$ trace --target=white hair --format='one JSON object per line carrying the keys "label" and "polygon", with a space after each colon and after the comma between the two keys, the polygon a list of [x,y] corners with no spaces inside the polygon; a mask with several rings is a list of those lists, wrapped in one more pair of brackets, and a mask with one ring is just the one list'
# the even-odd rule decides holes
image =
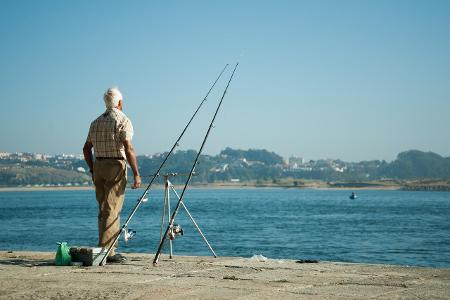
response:
{"label": "white hair", "polygon": [[104,96],[104,100],[105,104],[108,109],[117,107],[119,103],[120,100],[123,100],[123,97],[118,87],[111,87],[105,92]]}

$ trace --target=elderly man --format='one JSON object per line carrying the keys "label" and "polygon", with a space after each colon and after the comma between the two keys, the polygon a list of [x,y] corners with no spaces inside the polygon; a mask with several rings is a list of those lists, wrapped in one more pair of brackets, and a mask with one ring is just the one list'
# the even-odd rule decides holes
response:
{"label": "elderly man", "polygon": [[[138,169],[135,152],[131,142],[133,131],[132,123],[122,111],[123,105],[123,98],[119,89],[114,87],[107,90],[104,95],[104,100],[107,110],[91,123],[88,136],[84,145],[83,150],[85,160],[90,169],[95,187],[96,197],[99,206],[98,225],[100,247],[109,247],[113,241],[120,228],[120,214],[124,199],[124,194],[127,181],[127,171],[126,160],[129,163],[134,175],[133,189],[139,188],[141,184],[141,180]],[[114,263],[118,263],[122,262],[126,259],[123,255],[115,253],[114,248],[118,246],[116,242],[106,262]],[[95,160],[93,159],[92,148],[94,148]]]}

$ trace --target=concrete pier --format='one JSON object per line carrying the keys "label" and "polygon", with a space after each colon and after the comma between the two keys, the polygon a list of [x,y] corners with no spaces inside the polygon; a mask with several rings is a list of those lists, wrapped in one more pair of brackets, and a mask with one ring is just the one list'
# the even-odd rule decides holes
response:
{"label": "concrete pier", "polygon": [[152,266],[153,254],[128,254],[126,264],[110,264],[103,267],[83,267],[75,266],[59,267],[53,265],[54,253],[32,252],[9,252],[1,251],[0,256],[0,299],[185,299],[348,299],[450,299],[450,269],[443,269],[397,266],[326,262],[312,263],[303,263],[293,260],[284,260],[270,259],[266,261],[252,260],[247,258],[175,256],[172,260],[163,255],[157,267]]}

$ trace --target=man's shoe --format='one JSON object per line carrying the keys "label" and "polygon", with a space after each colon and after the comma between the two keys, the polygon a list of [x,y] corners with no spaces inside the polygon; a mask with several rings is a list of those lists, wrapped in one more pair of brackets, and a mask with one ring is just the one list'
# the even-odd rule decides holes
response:
{"label": "man's shoe", "polygon": [[108,262],[106,263],[122,263],[126,261],[126,257],[120,254],[116,254],[112,256],[108,256],[106,261]]}

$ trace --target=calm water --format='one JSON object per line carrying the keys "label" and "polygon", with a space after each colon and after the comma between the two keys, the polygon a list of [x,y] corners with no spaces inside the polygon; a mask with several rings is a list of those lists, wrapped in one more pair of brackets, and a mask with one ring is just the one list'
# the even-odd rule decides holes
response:
{"label": "calm water", "polygon": [[[441,267],[450,267],[450,192],[359,191],[357,200],[349,200],[349,191],[288,190],[282,189],[193,189],[186,192],[185,203],[219,256],[240,256],[249,257],[255,254],[261,254],[269,258],[313,259],[336,261],[396,264]],[[32,250],[55,251],[57,241],[66,241],[71,245],[82,245],[95,246],[97,241],[97,205],[93,191],[61,191],[43,192],[0,192],[0,250]],[[139,209],[129,227],[137,231],[136,237],[125,245],[121,239],[121,252],[156,252],[160,232],[163,190],[153,190],[150,195],[150,200]],[[186,235],[174,241],[174,254],[209,255],[209,251],[182,209],[175,222],[183,227]],[[129,190],[122,215],[124,221],[142,192]]]}

